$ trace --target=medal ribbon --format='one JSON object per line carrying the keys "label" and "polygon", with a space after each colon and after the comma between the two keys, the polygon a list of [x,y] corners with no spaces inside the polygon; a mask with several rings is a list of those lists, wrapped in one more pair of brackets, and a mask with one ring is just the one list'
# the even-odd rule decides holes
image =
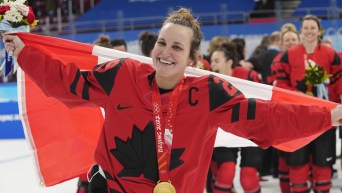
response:
{"label": "medal ribbon", "polygon": [[152,100],[153,114],[155,130],[155,137],[156,149],[158,161],[159,181],[169,181],[168,172],[170,158],[173,133],[175,122],[175,118],[177,107],[178,99],[183,86],[184,79],[181,79],[171,93],[167,109],[166,121],[163,123],[162,107],[161,102],[161,96],[155,79],[152,86]]}

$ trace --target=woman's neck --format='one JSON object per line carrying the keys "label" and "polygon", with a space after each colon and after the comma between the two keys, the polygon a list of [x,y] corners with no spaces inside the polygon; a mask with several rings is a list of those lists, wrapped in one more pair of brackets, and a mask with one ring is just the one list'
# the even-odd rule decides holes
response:
{"label": "woman's neck", "polygon": [[164,89],[168,89],[166,90],[172,89],[174,88],[183,77],[184,76],[177,77],[173,77],[167,78],[159,76],[156,73],[155,80],[156,78],[156,82],[159,88]]}
{"label": "woman's neck", "polygon": [[314,42],[303,42],[303,45],[307,53],[310,54],[314,53],[314,51],[316,47],[318,44],[318,42],[316,41]]}

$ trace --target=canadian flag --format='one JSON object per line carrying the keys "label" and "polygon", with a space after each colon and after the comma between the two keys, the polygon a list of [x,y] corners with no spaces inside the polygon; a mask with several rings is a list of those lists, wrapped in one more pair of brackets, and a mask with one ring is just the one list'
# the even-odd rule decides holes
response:
{"label": "canadian flag", "polygon": [[[37,171],[43,185],[50,186],[78,176],[87,172],[89,168],[94,162],[93,156],[97,142],[104,120],[103,115],[100,108],[79,107],[70,109],[59,101],[52,97],[47,97],[34,82],[18,68],[18,94],[19,108],[25,132],[26,138],[30,143],[35,159]],[[33,46],[48,54],[54,58],[62,61],[66,66],[71,62],[78,64],[81,69],[86,70],[90,70],[97,64],[110,60],[127,57],[135,59],[147,64],[152,64],[151,58],[141,56],[92,45],[61,39],[27,33],[17,33],[26,45]],[[337,104],[302,94],[266,85],[260,84],[215,73],[194,68],[188,67],[185,76],[198,76],[214,74],[227,80],[244,93],[245,97],[250,97],[282,102],[322,106],[330,109],[334,108]],[[219,130],[215,146],[226,146],[231,147],[256,145],[247,140],[231,135]],[[322,133],[318,133],[312,136],[277,145],[276,148],[287,151],[292,151],[299,148],[308,143]]]}

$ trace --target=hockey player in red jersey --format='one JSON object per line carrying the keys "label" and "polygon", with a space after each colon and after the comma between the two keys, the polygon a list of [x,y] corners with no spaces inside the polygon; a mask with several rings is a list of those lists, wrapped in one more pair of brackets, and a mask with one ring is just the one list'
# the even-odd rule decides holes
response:
{"label": "hockey player in red jersey", "polygon": [[[278,69],[280,65],[281,68],[280,60],[283,53],[287,50],[294,46],[298,45],[300,42],[300,38],[296,28],[294,24],[289,23],[285,23],[282,27],[280,31],[281,33],[281,40],[282,52],[280,53],[275,57],[271,66],[273,79],[276,80],[278,75],[279,78],[283,77],[285,72],[280,68],[281,69]],[[289,175],[289,167],[286,163],[285,156],[286,153],[282,151],[279,151],[279,158],[278,162],[279,178],[280,188],[282,193],[291,193]],[[276,81],[274,83],[276,86]]]}
{"label": "hockey player in red jersey", "polygon": [[[241,160],[240,167],[241,167],[240,174],[240,182],[244,192],[254,193],[258,193],[262,190],[259,183],[258,168],[260,167],[262,158],[262,150],[258,147],[229,148],[225,147],[215,147],[213,154],[213,163],[211,164],[213,179],[213,193],[231,193],[235,192],[233,182],[238,154],[240,149]],[[236,45],[232,42],[223,44],[222,46],[213,52],[211,59],[211,66],[213,71],[223,74],[239,78],[256,82],[260,82],[257,72],[249,68],[243,67],[239,65],[236,56]]]}
{"label": "hockey player in red jersey", "polygon": [[285,143],[303,137],[307,137],[330,129],[331,125],[342,125],[342,106],[338,106],[331,110],[315,106],[294,105],[285,103],[279,103],[252,98],[246,98],[243,93],[227,81],[213,75],[198,77],[184,77],[185,68],[194,62],[202,37],[199,25],[187,9],[181,8],[170,15],[164,22],[152,54],[153,67],[129,58],[110,61],[98,66],[92,71],[81,71],[76,64],[72,63],[66,65],[37,48],[24,44],[18,36],[6,34],[3,38],[7,50],[15,50],[13,55],[24,72],[49,96],[55,97],[69,106],[90,105],[105,108],[105,121],[95,154],[97,164],[93,166],[90,178],[90,192],[126,192],[130,193],[145,192],[156,192],[199,193],[203,191],[218,127],[234,134],[251,140],[263,147]]}
{"label": "hockey player in red jersey", "polygon": [[[327,86],[330,92],[334,90],[329,88],[342,88],[341,67],[341,60],[334,50],[326,46],[320,44],[321,31],[321,25],[319,20],[316,16],[308,15],[303,18],[301,29],[302,40],[302,44],[293,47],[288,50],[282,55],[280,69],[281,75],[277,76],[277,81],[276,86],[305,93],[312,93],[318,97],[318,86],[307,85],[304,78],[305,70],[310,60],[314,61],[317,65],[322,66],[327,73],[332,75],[330,78],[330,82]],[[330,192],[332,171],[331,167],[336,158],[335,151],[336,146],[335,141],[335,129],[327,131],[312,142],[306,146],[292,153],[286,153],[286,161],[290,168],[290,180],[292,192],[306,192],[311,190],[308,183],[310,166],[310,158],[312,161],[312,166],[313,182],[312,186],[315,192]],[[332,98],[331,96],[341,95],[341,93],[326,93],[324,99],[328,100]]]}

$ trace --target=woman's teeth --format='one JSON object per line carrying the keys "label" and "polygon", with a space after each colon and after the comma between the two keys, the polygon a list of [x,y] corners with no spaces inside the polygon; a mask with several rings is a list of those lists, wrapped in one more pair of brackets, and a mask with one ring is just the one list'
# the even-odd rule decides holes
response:
{"label": "woman's teeth", "polygon": [[160,62],[166,64],[170,65],[174,63],[174,62],[169,61],[167,60],[159,59]]}

